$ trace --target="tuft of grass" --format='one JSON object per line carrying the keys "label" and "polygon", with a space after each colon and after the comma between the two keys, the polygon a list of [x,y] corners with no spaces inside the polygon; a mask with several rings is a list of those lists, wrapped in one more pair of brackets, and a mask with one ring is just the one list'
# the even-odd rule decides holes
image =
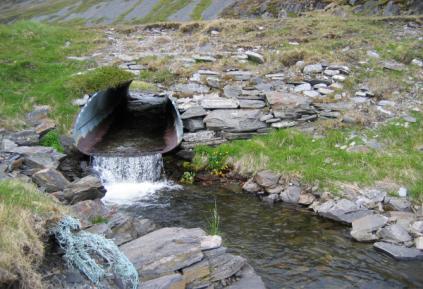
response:
{"label": "tuft of grass", "polygon": [[369,149],[368,151],[356,152],[345,150],[343,146],[350,147],[353,142],[359,145],[359,139],[351,139],[352,129],[329,129],[324,133],[324,137],[315,139],[311,136],[292,129],[275,131],[267,135],[256,137],[250,140],[239,140],[224,144],[214,148],[200,146],[196,148],[195,164],[207,162],[207,167],[213,165],[214,159],[209,156],[227,154],[228,158],[228,163],[241,173],[250,174],[262,169],[269,169],[287,175],[295,175],[301,177],[305,182],[312,183],[318,182],[324,189],[335,189],[338,183],[354,183],[360,185],[370,185],[378,181],[389,179],[407,188],[416,202],[423,202],[423,155],[419,149],[423,143],[423,114],[414,114],[418,122],[409,124],[404,123],[400,120],[393,121],[374,130],[357,128],[355,132],[367,139],[374,138],[382,145],[383,149]]}
{"label": "tuft of grass", "polygon": [[9,280],[8,284],[0,284],[0,287],[10,288],[39,289],[43,288],[40,275],[36,270],[37,266],[42,260],[44,252],[44,248],[42,238],[46,232],[46,222],[59,219],[62,209],[51,197],[38,191],[33,185],[27,184],[12,180],[4,180],[0,182],[0,257],[0,271],[5,272],[9,275]]}
{"label": "tuft of grass", "polygon": [[209,227],[209,234],[214,236],[215,235],[220,235],[220,217],[218,213],[217,202],[216,198],[215,201],[213,209],[211,211],[211,216],[208,221]]}
{"label": "tuft of grass", "polygon": [[53,131],[50,131],[42,137],[40,141],[40,145],[54,148],[55,149],[59,152],[64,152],[64,149],[62,145],[61,146],[60,137],[56,130],[51,130]]}
{"label": "tuft of grass", "polygon": [[89,71],[83,74],[74,76],[67,84],[67,88],[71,91],[76,95],[90,94],[107,89],[107,88],[116,87],[120,85],[129,81],[133,80],[135,76],[130,72],[121,69],[115,66],[106,66]]}

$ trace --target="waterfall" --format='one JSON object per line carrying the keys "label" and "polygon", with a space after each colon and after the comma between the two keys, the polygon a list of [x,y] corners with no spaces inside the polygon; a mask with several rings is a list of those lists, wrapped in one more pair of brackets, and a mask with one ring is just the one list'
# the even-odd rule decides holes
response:
{"label": "waterfall", "polygon": [[93,168],[99,175],[107,191],[103,200],[108,203],[122,204],[127,205],[142,200],[160,190],[172,187],[172,184],[163,177],[163,162],[161,154],[153,154],[149,155],[132,157],[118,156],[94,156],[92,163]]}

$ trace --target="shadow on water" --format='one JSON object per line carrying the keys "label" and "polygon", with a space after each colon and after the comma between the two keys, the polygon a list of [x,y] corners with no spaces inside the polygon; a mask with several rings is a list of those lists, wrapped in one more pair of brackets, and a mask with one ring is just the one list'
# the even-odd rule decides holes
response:
{"label": "shadow on water", "polygon": [[269,289],[294,288],[366,288],[370,289],[383,288],[423,288],[423,262],[399,262],[375,251],[370,244],[360,244],[352,241],[347,227],[315,216],[307,211],[281,204],[270,206],[258,201],[255,197],[241,193],[239,189],[192,186],[177,191],[161,191],[126,209],[133,213],[153,220],[161,226],[176,226],[208,228],[207,222],[216,198],[221,222],[221,230],[225,244],[231,252],[245,256],[262,277]]}

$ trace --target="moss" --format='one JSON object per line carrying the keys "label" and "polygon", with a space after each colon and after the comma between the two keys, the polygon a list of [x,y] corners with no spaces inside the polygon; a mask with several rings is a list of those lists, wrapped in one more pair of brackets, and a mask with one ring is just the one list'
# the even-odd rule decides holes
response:
{"label": "moss", "polygon": [[135,76],[130,72],[126,71],[114,66],[105,66],[88,72],[81,75],[77,75],[71,78],[71,79],[66,86],[76,95],[91,94],[95,92],[104,90],[108,88],[115,87],[127,82],[133,80]]}

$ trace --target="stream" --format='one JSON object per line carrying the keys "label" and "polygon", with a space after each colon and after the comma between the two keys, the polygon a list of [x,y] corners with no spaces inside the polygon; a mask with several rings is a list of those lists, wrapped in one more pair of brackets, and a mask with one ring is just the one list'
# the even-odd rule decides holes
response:
{"label": "stream", "polygon": [[[137,216],[151,219],[160,226],[200,227],[207,231],[209,226],[208,221],[216,202],[220,220],[220,231],[229,252],[246,257],[249,263],[254,267],[269,289],[294,288],[367,288],[371,289],[404,288],[423,288],[423,269],[419,261],[397,261],[374,250],[371,245],[354,242],[349,235],[349,228],[331,221],[323,219],[304,209],[284,204],[268,205],[260,201],[254,196],[243,193],[238,185],[212,186],[178,186],[164,180],[157,181],[157,171],[153,182],[146,182],[143,177],[139,183],[105,183],[107,193],[104,201],[119,204],[120,208]],[[151,169],[146,169],[146,173],[151,173]]]}

